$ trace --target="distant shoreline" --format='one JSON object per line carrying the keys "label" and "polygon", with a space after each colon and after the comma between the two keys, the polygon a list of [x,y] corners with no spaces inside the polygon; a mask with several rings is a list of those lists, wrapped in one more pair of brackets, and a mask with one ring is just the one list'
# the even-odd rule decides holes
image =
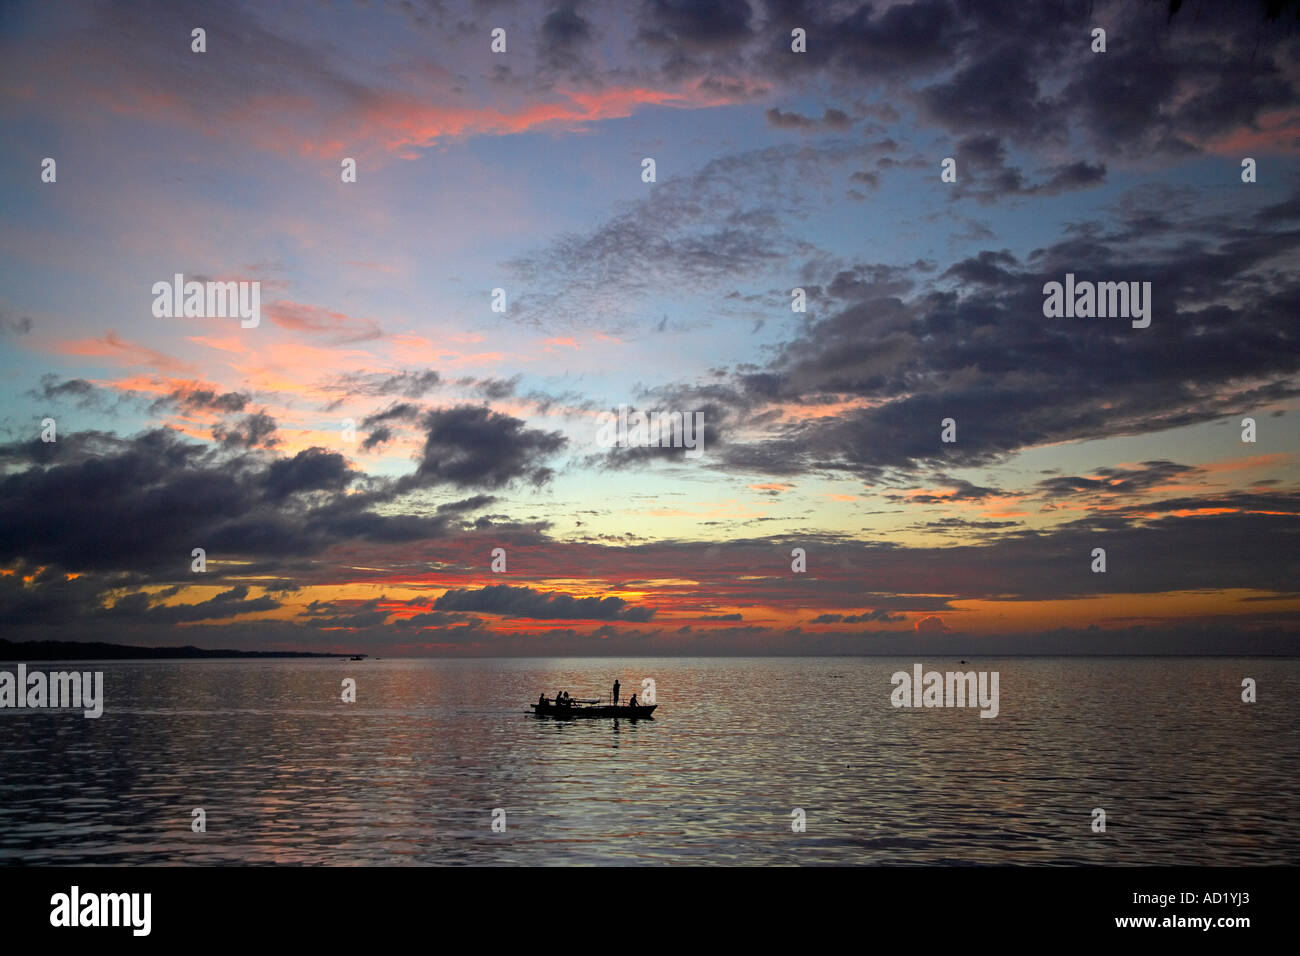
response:
{"label": "distant shoreline", "polygon": [[[1251,652],[1138,652],[1093,651],[1070,653],[1043,651],[1036,653],[985,651],[950,652],[945,649],[931,649],[923,653],[903,650],[871,653],[773,654],[561,654],[499,655],[449,654],[409,657],[390,655],[382,660],[481,661],[600,660],[606,661],[759,660],[913,660],[957,663],[959,658],[971,662],[977,660],[1120,659],[1143,660],[1300,660],[1300,654],[1294,651],[1271,653],[1257,649]],[[0,639],[0,662],[152,660],[283,659],[346,659],[356,655],[370,661],[382,658],[353,651],[323,652],[295,651],[249,651],[198,648],[193,646],[147,647],[100,642],[46,641],[17,642]]]}
{"label": "distant shoreline", "polygon": [[209,650],[192,646],[168,647],[143,647],[102,642],[46,641],[16,642],[0,639],[0,661],[136,660],[149,659],[287,658],[335,658],[352,656],[347,653],[329,653],[298,651],[261,651]]}

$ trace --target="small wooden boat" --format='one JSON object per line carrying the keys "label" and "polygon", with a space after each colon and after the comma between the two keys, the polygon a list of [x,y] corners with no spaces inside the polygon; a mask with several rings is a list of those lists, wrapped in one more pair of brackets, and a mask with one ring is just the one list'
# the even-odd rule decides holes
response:
{"label": "small wooden boat", "polygon": [[631,706],[627,705],[605,705],[576,701],[567,706],[558,706],[550,699],[543,704],[535,703],[530,706],[536,716],[560,719],[579,718],[610,718],[651,719],[657,704]]}

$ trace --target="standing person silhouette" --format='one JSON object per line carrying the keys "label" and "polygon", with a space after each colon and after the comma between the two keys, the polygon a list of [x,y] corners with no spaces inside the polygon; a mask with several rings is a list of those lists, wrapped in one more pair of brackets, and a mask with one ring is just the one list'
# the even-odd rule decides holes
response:
{"label": "standing person silhouette", "polygon": [[620,691],[620,684],[617,677],[613,685],[613,705],[618,707]]}

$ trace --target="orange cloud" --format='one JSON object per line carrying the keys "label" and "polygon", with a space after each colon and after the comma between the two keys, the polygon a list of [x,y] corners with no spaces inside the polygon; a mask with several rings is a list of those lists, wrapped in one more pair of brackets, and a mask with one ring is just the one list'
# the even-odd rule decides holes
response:
{"label": "orange cloud", "polygon": [[914,630],[918,632],[941,633],[950,631],[951,629],[941,618],[935,615],[928,615],[917,620],[914,626]]}
{"label": "orange cloud", "polygon": [[[578,132],[591,123],[628,117],[644,106],[704,108],[728,104],[735,99],[706,91],[699,83],[676,92],[636,86],[610,87],[598,92],[556,91],[560,99],[528,104],[513,110],[483,107],[446,105],[446,97],[418,97],[390,94],[373,99],[361,111],[355,111],[341,127],[347,129],[347,143],[376,142],[386,152],[403,159],[417,159],[420,150],[448,140],[477,135],[512,135],[546,127]],[[345,149],[345,141],[338,136],[315,139],[301,139],[293,144],[304,155],[335,157]],[[276,105],[276,113],[292,109],[287,102]]]}
{"label": "orange cloud", "polygon": [[54,344],[51,349],[58,354],[104,359],[126,366],[146,366],[168,371],[193,374],[194,370],[191,365],[157,350],[124,340],[113,330],[109,330],[103,338],[74,340]]}
{"label": "orange cloud", "polygon": [[268,305],[267,314],[274,323],[286,329],[310,333],[326,333],[343,337],[348,340],[377,338],[382,334],[375,320],[357,318],[343,313],[319,307],[290,301],[281,300]]}

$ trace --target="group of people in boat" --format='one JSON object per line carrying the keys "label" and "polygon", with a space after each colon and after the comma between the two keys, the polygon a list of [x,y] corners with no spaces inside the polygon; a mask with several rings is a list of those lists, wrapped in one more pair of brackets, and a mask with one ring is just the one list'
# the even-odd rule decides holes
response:
{"label": "group of people in boat", "polygon": [[[555,697],[553,701],[549,701],[545,694],[539,695],[538,708],[544,708],[551,706],[562,709],[571,708],[574,704],[574,699],[570,697],[567,690],[561,690]],[[616,708],[619,704],[620,682],[616,679],[613,686],[613,704]],[[639,706],[635,692],[626,705],[634,708]]]}

